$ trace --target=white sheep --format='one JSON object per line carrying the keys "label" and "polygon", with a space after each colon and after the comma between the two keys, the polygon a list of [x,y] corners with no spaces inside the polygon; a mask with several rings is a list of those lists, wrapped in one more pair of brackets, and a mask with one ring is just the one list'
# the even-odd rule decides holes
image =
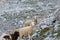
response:
{"label": "white sheep", "polygon": [[35,26],[37,23],[37,17],[35,16],[32,20],[28,20],[24,22],[25,26],[25,27],[30,26],[31,23],[34,22],[35,22]]}
{"label": "white sheep", "polygon": [[20,38],[25,37],[29,37],[30,40],[32,34],[35,32],[36,28],[34,23],[33,21],[31,26],[30,26],[17,29],[17,32],[19,32],[19,36]]}

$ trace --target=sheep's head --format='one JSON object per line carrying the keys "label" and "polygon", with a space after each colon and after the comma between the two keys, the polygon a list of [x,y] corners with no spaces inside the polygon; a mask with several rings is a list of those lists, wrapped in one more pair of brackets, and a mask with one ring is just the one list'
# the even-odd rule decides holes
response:
{"label": "sheep's head", "polygon": [[11,40],[12,39],[10,35],[9,34],[5,34],[4,36],[4,33],[2,37],[6,40]]}
{"label": "sheep's head", "polygon": [[37,23],[37,18],[36,15],[33,19],[34,22]]}
{"label": "sheep's head", "polygon": [[11,38],[7,35],[3,37],[7,40],[11,40]]}

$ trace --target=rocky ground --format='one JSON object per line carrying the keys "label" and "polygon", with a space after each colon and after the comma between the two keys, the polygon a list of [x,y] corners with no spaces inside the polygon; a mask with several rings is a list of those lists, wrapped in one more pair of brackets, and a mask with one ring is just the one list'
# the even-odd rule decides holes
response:
{"label": "rocky ground", "polygon": [[[36,25],[37,27],[36,34],[35,32],[32,36],[32,39],[37,40],[60,40],[60,3],[59,5],[60,1],[60,0],[0,0],[0,34],[1,36],[3,32],[4,33],[9,30],[17,29],[23,27],[24,24],[22,24],[26,21],[25,20],[31,19],[35,16],[37,16],[38,20],[38,24]],[[41,28],[43,29],[40,29]]]}

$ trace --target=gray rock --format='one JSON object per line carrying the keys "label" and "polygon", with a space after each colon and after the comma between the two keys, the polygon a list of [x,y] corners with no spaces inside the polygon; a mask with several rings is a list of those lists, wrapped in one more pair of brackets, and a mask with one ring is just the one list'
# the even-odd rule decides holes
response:
{"label": "gray rock", "polygon": [[54,21],[54,17],[49,17],[51,18],[44,19],[41,24],[48,25],[52,25],[53,24],[52,21]]}
{"label": "gray rock", "polygon": [[58,30],[58,25],[57,23],[54,27],[54,32],[57,32]]}
{"label": "gray rock", "polygon": [[31,37],[33,39],[35,39],[39,37],[40,35],[38,33],[34,33]]}

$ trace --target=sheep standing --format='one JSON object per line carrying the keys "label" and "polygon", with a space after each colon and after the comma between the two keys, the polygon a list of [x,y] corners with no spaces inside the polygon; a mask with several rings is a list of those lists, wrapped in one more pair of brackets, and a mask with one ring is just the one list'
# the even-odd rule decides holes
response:
{"label": "sheep standing", "polygon": [[37,17],[35,16],[32,20],[28,20],[24,22],[25,26],[26,27],[27,26],[31,26],[29,25],[33,22],[35,22],[35,26],[37,23]]}
{"label": "sheep standing", "polygon": [[21,40],[23,37],[28,37],[30,39],[32,34],[35,32],[36,28],[35,26],[32,26],[35,25],[33,21],[32,24],[32,25],[27,27],[20,28],[16,31],[19,32],[19,36]]}

